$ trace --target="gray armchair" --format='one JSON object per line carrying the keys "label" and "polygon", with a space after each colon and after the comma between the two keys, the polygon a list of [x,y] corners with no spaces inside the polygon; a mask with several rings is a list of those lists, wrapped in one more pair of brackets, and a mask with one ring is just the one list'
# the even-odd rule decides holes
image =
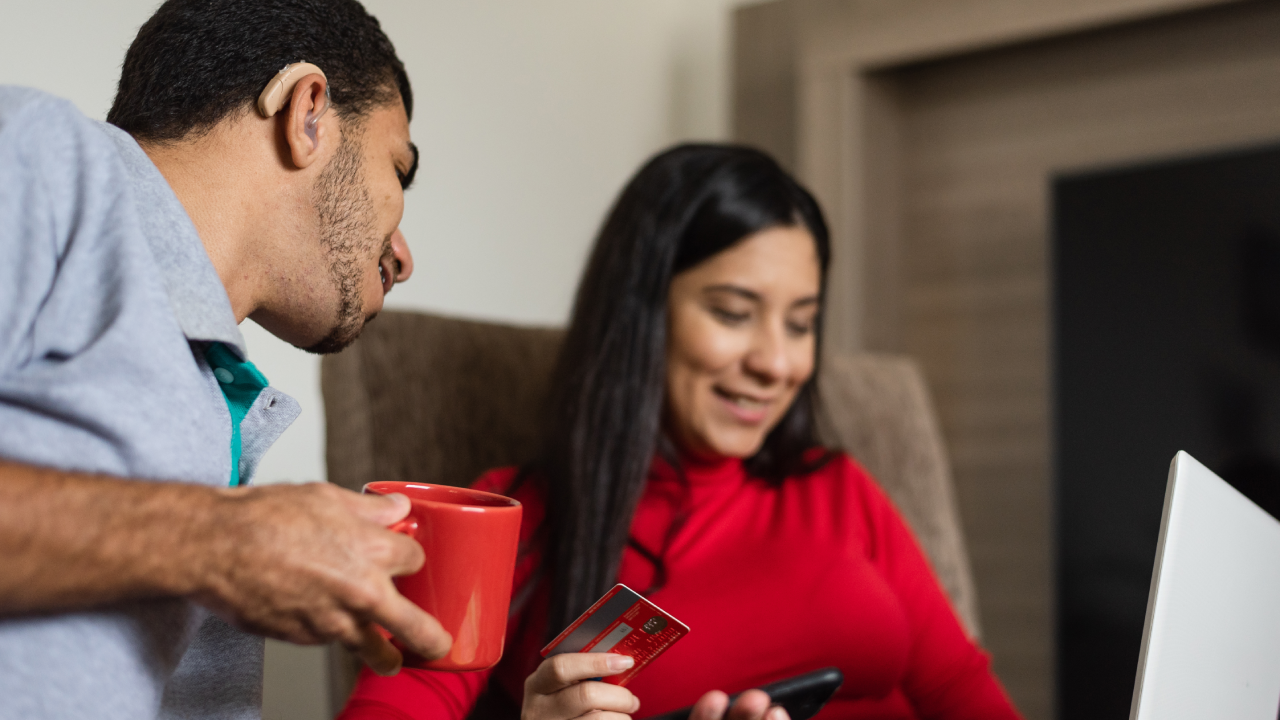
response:
{"label": "gray armchair", "polygon": [[[374,479],[459,485],[469,483],[487,468],[526,462],[536,450],[541,407],[562,331],[454,319],[420,313],[388,311],[367,327],[360,340],[342,353],[323,359],[322,382],[326,414],[328,479],[355,491]],[[966,626],[976,636],[979,629],[975,591],[956,510],[948,461],[922,375],[912,361],[899,357],[859,354],[826,358],[819,381],[824,443],[846,450],[876,477],[913,529]],[[345,703],[358,668],[345,650],[331,650],[331,697],[335,710]]]}

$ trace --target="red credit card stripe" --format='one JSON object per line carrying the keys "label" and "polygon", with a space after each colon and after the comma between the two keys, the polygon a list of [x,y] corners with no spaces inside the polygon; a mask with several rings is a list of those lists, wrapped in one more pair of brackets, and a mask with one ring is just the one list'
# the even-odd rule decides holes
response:
{"label": "red credit card stripe", "polygon": [[634,628],[627,624],[619,621],[614,627],[601,637],[594,641],[589,650],[583,649],[587,652],[607,653],[612,650],[629,635],[633,632]]}
{"label": "red credit card stripe", "polygon": [[627,626],[620,619],[608,627],[585,645],[579,652],[586,653],[595,651],[595,647],[599,644],[616,629],[620,626]]}
{"label": "red credit card stripe", "polygon": [[615,586],[589,608],[546,646],[540,653],[545,657],[547,655],[589,620],[592,620],[594,615],[620,592],[634,592],[620,584]]}

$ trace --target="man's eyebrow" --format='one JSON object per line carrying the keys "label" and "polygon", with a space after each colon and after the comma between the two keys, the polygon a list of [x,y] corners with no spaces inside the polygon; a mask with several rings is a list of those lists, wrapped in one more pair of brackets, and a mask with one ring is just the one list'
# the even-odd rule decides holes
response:
{"label": "man's eyebrow", "polygon": [[401,180],[402,190],[407,190],[413,183],[419,164],[419,150],[414,143],[410,142],[406,144],[413,158],[409,170],[401,176]]}

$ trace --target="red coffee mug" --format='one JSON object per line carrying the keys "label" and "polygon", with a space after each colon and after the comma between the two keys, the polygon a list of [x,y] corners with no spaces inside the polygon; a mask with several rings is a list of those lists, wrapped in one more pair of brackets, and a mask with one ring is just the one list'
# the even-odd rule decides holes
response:
{"label": "red coffee mug", "polygon": [[391,528],[415,538],[422,545],[426,557],[423,567],[416,573],[394,579],[400,593],[436,618],[453,637],[453,647],[445,657],[430,661],[405,651],[405,666],[450,671],[484,670],[496,664],[502,655],[522,513],[521,503],[503,496],[465,488],[381,480],[366,484],[363,492],[382,495],[400,493],[410,498],[412,508],[408,516]]}

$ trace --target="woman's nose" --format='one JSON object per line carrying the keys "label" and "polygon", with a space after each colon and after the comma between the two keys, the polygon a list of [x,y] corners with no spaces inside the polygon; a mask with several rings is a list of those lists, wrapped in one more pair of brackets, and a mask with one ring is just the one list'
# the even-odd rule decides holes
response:
{"label": "woman's nose", "polygon": [[755,335],[752,347],[746,358],[746,368],[749,373],[755,376],[762,382],[771,384],[785,377],[789,369],[789,363],[782,331],[771,327],[761,327]]}
{"label": "woman's nose", "polygon": [[398,263],[398,271],[393,282],[399,283],[408,280],[413,271],[413,260],[405,238],[401,231],[398,227],[391,237],[392,254]]}

